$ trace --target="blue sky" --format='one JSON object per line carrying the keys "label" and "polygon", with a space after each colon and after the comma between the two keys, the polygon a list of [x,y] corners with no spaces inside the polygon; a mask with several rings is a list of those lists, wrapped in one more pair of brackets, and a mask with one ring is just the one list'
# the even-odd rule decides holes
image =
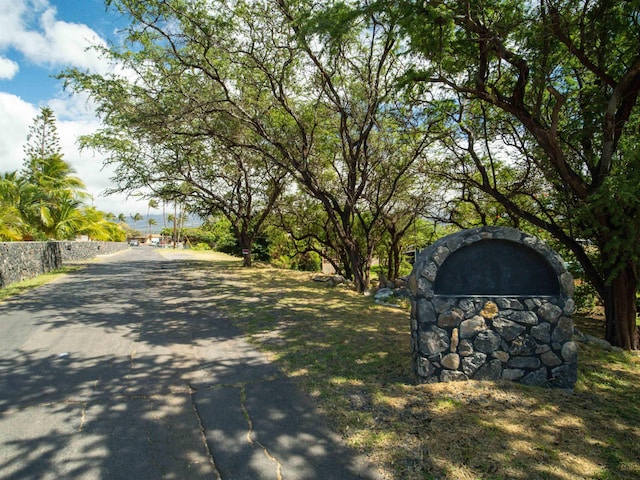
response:
{"label": "blue sky", "polygon": [[[49,43],[64,42],[68,45],[70,54],[86,47],[84,40],[95,34],[104,40],[114,38],[117,16],[111,11],[107,11],[103,0],[60,0],[47,2],[50,9],[55,9],[54,18],[49,17],[49,26],[43,25],[46,10],[36,7],[43,2],[29,2],[10,0],[0,0],[0,5],[6,4],[10,5],[23,4],[24,12],[21,16],[24,22],[22,32],[40,33]],[[36,58],[18,39],[18,45],[3,45],[1,55],[17,64],[19,70],[12,78],[0,80],[0,88],[4,91],[18,96],[24,100],[36,104],[47,101],[58,93],[60,88],[59,82],[51,77],[59,72],[64,67],[73,65],[73,58],[60,52],[58,58]],[[68,38],[62,37],[63,31],[67,32]],[[60,30],[57,40],[52,40],[57,37],[56,30]],[[23,39],[29,38],[23,33]],[[70,44],[75,44],[73,50]],[[0,7],[3,11],[7,7]],[[19,34],[13,38],[20,38]]]}
{"label": "blue sky", "polygon": [[112,170],[103,168],[102,157],[92,152],[79,152],[76,141],[79,135],[90,133],[99,128],[100,124],[86,98],[63,91],[61,82],[52,77],[69,66],[101,73],[110,71],[107,63],[87,47],[117,40],[119,31],[126,25],[126,20],[112,9],[107,11],[103,0],[0,0],[0,173],[20,169],[23,161],[23,148],[29,128],[41,106],[49,106],[55,112],[63,156],[74,168],[93,196],[95,206],[101,210],[116,213],[146,213],[146,201],[128,198],[124,195],[106,197],[101,193],[111,185]]}

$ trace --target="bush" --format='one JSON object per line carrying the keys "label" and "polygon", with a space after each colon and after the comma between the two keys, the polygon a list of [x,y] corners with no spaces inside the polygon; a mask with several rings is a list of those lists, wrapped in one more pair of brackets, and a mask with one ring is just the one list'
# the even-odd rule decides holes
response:
{"label": "bush", "polygon": [[307,271],[316,272],[322,270],[322,262],[321,258],[319,254],[315,252],[308,252],[303,254],[298,257],[298,269],[303,271]]}
{"label": "bush", "polygon": [[204,251],[211,250],[209,244],[202,242],[200,242],[193,246],[192,249],[198,251]]}
{"label": "bush", "polygon": [[576,310],[582,312],[589,312],[593,311],[597,304],[598,296],[594,287],[589,282],[577,280],[575,288],[573,298],[576,304]]}
{"label": "bush", "polygon": [[276,258],[272,258],[270,262],[272,266],[276,268],[285,269],[291,269],[292,267],[292,263],[291,258],[286,255],[281,255]]}
{"label": "bush", "polygon": [[306,253],[297,255],[292,258],[286,254],[282,254],[270,260],[271,265],[277,268],[316,272],[321,270],[321,258],[316,252],[308,252]]}

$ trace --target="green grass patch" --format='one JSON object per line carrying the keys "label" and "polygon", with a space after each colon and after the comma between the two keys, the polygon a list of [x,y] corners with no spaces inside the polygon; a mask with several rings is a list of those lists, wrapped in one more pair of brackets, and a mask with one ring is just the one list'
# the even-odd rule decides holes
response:
{"label": "green grass patch", "polygon": [[0,289],[0,301],[6,300],[14,296],[19,295],[33,289],[50,282],[66,274],[74,272],[83,268],[81,265],[69,265],[40,275],[33,278],[10,284],[5,287]]}
{"label": "green grass patch", "polygon": [[[640,377],[640,358],[634,354],[602,351],[588,344],[579,346],[579,378],[573,392],[527,387],[509,382],[460,382],[444,384],[416,385],[411,371],[409,314],[405,311],[375,304],[372,298],[311,281],[311,274],[262,267],[243,269],[237,260],[223,262],[217,257],[198,254],[199,259],[211,259],[210,267],[196,274],[207,276],[215,295],[215,309],[233,319],[239,327],[320,405],[336,431],[340,432],[348,444],[366,453],[391,479],[422,480],[431,478],[446,479],[636,479],[640,478],[640,405],[637,394]],[[600,330],[601,319],[587,319],[594,335]]]}

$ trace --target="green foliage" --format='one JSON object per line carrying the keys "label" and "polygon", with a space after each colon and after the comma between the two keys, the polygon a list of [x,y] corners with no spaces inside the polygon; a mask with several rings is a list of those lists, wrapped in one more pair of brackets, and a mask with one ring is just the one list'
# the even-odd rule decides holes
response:
{"label": "green foliage", "polygon": [[[491,208],[487,198],[500,204],[514,225],[544,230],[571,251],[583,267],[585,281],[592,284],[604,301],[607,319],[607,340],[625,348],[640,348],[635,326],[632,287],[638,280],[637,265],[640,258],[640,211],[638,204],[637,132],[640,125],[640,73],[637,47],[640,42],[637,2],[543,1],[491,0],[480,2],[402,2],[399,7],[376,4],[384,11],[398,11],[416,60],[405,83],[413,94],[431,102],[433,96],[446,97],[450,108],[441,148],[445,161],[432,161],[432,171],[451,182],[452,190],[462,190],[461,200]],[[583,239],[596,249],[596,256],[588,254]]]}
{"label": "green foliage", "polygon": [[122,228],[106,220],[103,213],[84,205],[83,200],[87,198],[83,183],[63,157],[60,151],[53,110],[42,106],[40,114],[34,120],[34,124],[30,127],[25,148],[26,157],[21,172],[6,172],[0,179],[0,240],[68,240],[73,239],[78,235],[88,235],[91,239],[120,241],[124,240],[125,234]]}
{"label": "green foliage", "polygon": [[[639,92],[637,2],[523,2],[515,0],[412,2],[232,2],[217,10],[209,2],[173,0],[151,2],[115,0],[109,3],[131,19],[125,42],[102,50],[107,57],[138,72],[140,82],[115,75],[99,76],[72,70],[62,75],[74,89],[90,93],[106,126],[83,140],[85,146],[102,150],[117,170],[117,189],[130,192],[149,189],[165,200],[183,202],[204,217],[215,213],[229,220],[223,234],[201,241],[236,254],[250,246],[255,255],[298,269],[302,252],[316,252],[334,260],[360,291],[366,288],[374,252],[397,274],[400,255],[409,245],[423,246],[439,235],[440,226],[510,225],[560,242],[582,264],[585,278],[603,296],[609,280],[621,270],[634,271],[640,257],[637,158],[633,157],[640,118],[636,105]],[[424,229],[426,239],[411,231],[423,232],[416,219],[429,216],[438,220],[438,228]],[[284,229],[292,238],[283,239],[264,230],[267,223]],[[588,239],[598,248],[595,258],[576,239]],[[43,208],[36,212],[47,221],[50,212]],[[426,191],[437,191],[420,205]]]}
{"label": "green foliage", "polygon": [[[411,46],[413,50],[420,52],[429,52],[431,59],[438,63],[445,63],[449,65],[455,59],[448,57],[449,45],[456,41],[453,13],[444,2],[426,2],[420,3],[404,1],[399,4],[400,21],[405,30],[410,33]],[[411,75],[416,72],[412,71],[407,80],[411,81]]]}
{"label": "green foliage", "polygon": [[316,272],[322,270],[322,260],[320,256],[317,252],[306,252],[297,256],[297,270]]}
{"label": "green foliage", "polygon": [[575,302],[577,311],[584,313],[588,313],[593,312],[597,304],[598,296],[594,287],[588,281],[580,281],[575,287],[573,298]]}
{"label": "green foliage", "polygon": [[599,259],[603,269],[606,273],[606,282],[610,281],[624,266],[630,263],[637,264],[640,260],[640,245],[637,240],[640,236],[640,198],[638,186],[640,185],[640,152],[635,148],[621,153],[620,157],[613,166],[609,174],[602,183],[589,197],[582,207],[576,210],[576,222],[580,224],[585,238],[592,238],[596,240],[602,254]]}
{"label": "green foliage", "polygon": [[40,108],[40,113],[34,120],[33,124],[29,127],[29,131],[24,149],[26,160],[23,172],[23,176],[33,183],[38,183],[41,175],[45,174],[42,170],[49,167],[47,164],[48,159],[61,155],[61,153],[57,131],[55,115],[52,109],[46,106]]}
{"label": "green foliage", "polygon": [[298,253],[291,256],[282,254],[276,257],[271,256],[270,260],[270,264],[277,268],[315,272],[320,271],[322,267],[321,257],[315,252],[308,252],[304,253]]}
{"label": "green foliage", "polygon": [[294,240],[292,234],[287,232],[283,229],[271,226],[266,232],[266,236],[268,240],[270,263],[279,268],[306,271],[320,271],[322,266],[322,261],[320,256],[317,252],[312,250],[308,242]]}
{"label": "green foliage", "polygon": [[131,20],[124,43],[102,50],[107,57],[136,71],[142,80],[134,84],[117,75],[97,76],[71,69],[61,75],[74,90],[86,92],[95,100],[106,127],[82,140],[85,146],[103,151],[117,170],[115,189],[132,192],[146,189],[167,194],[166,198],[184,198],[192,210],[202,215],[221,214],[228,218],[239,248],[250,246],[264,257],[261,238],[268,216],[292,177],[304,196],[310,195],[325,212],[326,224],[319,227],[330,233],[314,241],[335,253],[360,291],[366,287],[370,257],[383,229],[380,220],[382,212],[392,209],[394,193],[406,187],[411,165],[418,161],[428,142],[423,140],[433,120],[425,116],[422,109],[406,105],[394,96],[397,81],[404,71],[397,26],[386,28],[368,8],[354,9],[351,2],[235,2],[213,9],[208,2],[172,0],[152,2],[114,0],[111,4]]}
{"label": "green foliage", "polygon": [[271,257],[270,262],[271,265],[277,268],[284,269],[292,269],[292,261],[290,257],[286,255],[281,255],[277,257]]}
{"label": "green foliage", "polygon": [[232,230],[231,223],[225,216],[221,216],[217,217],[212,217],[208,218],[203,228],[203,230],[209,234],[208,240],[204,240],[213,248],[222,252],[227,252],[236,245],[236,240]]}

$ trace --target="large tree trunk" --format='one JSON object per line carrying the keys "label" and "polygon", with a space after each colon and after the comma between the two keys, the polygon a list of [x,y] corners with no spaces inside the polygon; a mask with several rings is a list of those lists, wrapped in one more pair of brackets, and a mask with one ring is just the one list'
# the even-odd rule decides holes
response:
{"label": "large tree trunk", "polygon": [[394,270],[395,272],[394,265],[394,260],[393,249],[394,248],[390,247],[387,251],[387,272],[386,277],[389,278],[393,278]]}
{"label": "large tree trunk", "polygon": [[390,265],[388,278],[392,281],[398,279],[402,257],[401,252],[400,238],[393,238],[390,249],[389,261]]}
{"label": "large tree trunk", "polygon": [[[251,252],[250,248],[245,250],[243,248],[242,258],[243,256],[243,266],[246,267],[251,267],[252,265]],[[249,253],[245,253],[245,251],[247,252]]]}
{"label": "large tree trunk", "polygon": [[350,255],[353,272],[353,279],[356,292],[362,293],[366,291],[368,287],[368,278],[365,274],[359,256],[351,254],[353,255]]}
{"label": "large tree trunk", "polygon": [[616,274],[610,284],[606,285],[603,297],[606,321],[606,328],[605,339],[613,345],[628,350],[638,350],[640,346],[638,328],[636,324],[636,302],[637,272],[634,264],[629,264]]}
{"label": "large tree trunk", "polygon": [[242,251],[243,265],[245,267],[251,267],[252,265],[251,247],[253,242],[251,238],[247,234],[243,232],[239,236],[238,240]]}
{"label": "large tree trunk", "polygon": [[361,257],[359,250],[355,242],[351,242],[351,244],[347,245],[349,265],[353,279],[355,290],[360,293],[365,292],[369,286],[369,278],[365,271],[366,267],[365,263]]}

